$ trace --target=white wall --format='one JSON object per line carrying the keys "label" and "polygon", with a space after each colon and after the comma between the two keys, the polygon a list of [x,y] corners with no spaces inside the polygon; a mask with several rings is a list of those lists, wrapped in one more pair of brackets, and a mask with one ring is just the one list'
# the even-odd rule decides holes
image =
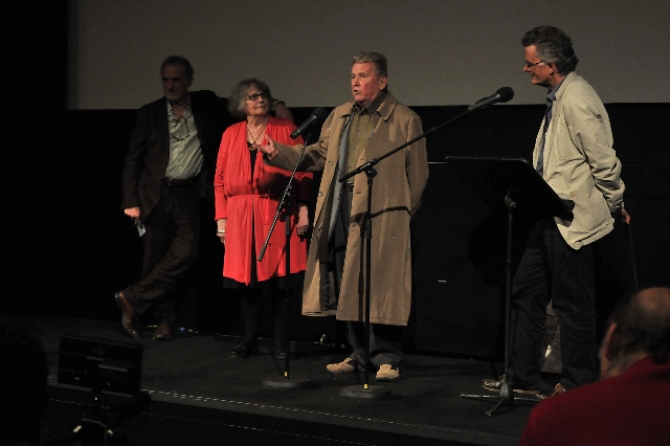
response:
{"label": "white wall", "polygon": [[670,90],[667,79],[670,68],[670,0],[244,0],[70,0],[71,29],[69,81],[69,107],[75,109],[136,108],[163,95],[158,71],[163,58],[175,53],[189,58],[196,69],[193,89],[210,89],[225,97],[235,83],[246,77],[258,77],[269,84],[274,96],[284,99],[291,106],[334,106],[351,98],[348,82],[351,57],[359,51],[379,51],[388,57],[390,90],[406,105],[467,105],[508,85],[517,93],[510,104],[543,103],[546,90],[532,86],[522,68],[524,57],[520,39],[526,31],[538,25],[551,24],[563,29],[572,38],[580,63],[577,69],[596,89],[605,103],[640,102],[670,102]]}

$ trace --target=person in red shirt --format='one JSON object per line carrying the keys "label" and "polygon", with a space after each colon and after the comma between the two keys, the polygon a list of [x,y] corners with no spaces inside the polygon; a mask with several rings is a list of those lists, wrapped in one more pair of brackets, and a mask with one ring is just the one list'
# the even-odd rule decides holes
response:
{"label": "person in red shirt", "polygon": [[670,424],[667,417],[670,412],[670,288],[658,287],[645,289],[637,293],[619,307],[610,317],[608,329],[600,349],[600,381],[574,389],[547,399],[538,404],[531,413],[520,441],[519,446],[548,445],[623,445],[666,446],[670,444]]}

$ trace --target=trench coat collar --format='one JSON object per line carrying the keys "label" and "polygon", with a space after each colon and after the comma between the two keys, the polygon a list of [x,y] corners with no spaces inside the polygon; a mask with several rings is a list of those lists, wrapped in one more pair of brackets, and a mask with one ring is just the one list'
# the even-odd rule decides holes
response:
{"label": "trench coat collar", "polygon": [[[397,101],[390,91],[388,91],[386,97],[377,110],[384,121],[388,121],[394,109],[398,102]],[[341,115],[342,118],[347,118],[351,117],[354,104],[356,103],[353,100],[348,103],[347,110],[349,110]]]}

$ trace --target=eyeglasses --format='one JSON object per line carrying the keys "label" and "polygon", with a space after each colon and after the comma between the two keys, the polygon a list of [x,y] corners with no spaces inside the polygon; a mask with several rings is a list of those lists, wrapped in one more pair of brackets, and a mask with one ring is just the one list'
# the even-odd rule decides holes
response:
{"label": "eyeglasses", "polygon": [[182,141],[189,137],[190,137],[190,130],[188,124],[188,122],[184,116],[179,119],[172,119],[172,128],[170,132],[171,137],[178,141]]}
{"label": "eyeglasses", "polygon": [[264,93],[255,93],[247,96],[248,99],[252,101],[256,101],[260,98],[264,99],[268,99],[268,94]]}
{"label": "eyeglasses", "polygon": [[527,62],[524,64],[525,68],[531,69],[540,64],[546,63],[543,61],[539,61],[541,62],[533,63],[529,63]]}

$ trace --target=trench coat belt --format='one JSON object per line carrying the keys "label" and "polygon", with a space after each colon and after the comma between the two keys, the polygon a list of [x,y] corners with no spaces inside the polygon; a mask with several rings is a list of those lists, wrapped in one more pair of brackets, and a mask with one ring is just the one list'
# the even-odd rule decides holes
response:
{"label": "trench coat belt", "polygon": [[265,200],[265,204],[262,211],[263,215],[260,216],[263,224],[266,225],[274,218],[274,213],[276,212],[276,208],[271,209],[270,203],[271,203],[270,199],[271,197],[267,194],[250,194],[246,195],[237,195],[228,197],[227,200],[231,201],[234,200],[243,200],[252,199],[252,203],[254,199],[261,199]]}

